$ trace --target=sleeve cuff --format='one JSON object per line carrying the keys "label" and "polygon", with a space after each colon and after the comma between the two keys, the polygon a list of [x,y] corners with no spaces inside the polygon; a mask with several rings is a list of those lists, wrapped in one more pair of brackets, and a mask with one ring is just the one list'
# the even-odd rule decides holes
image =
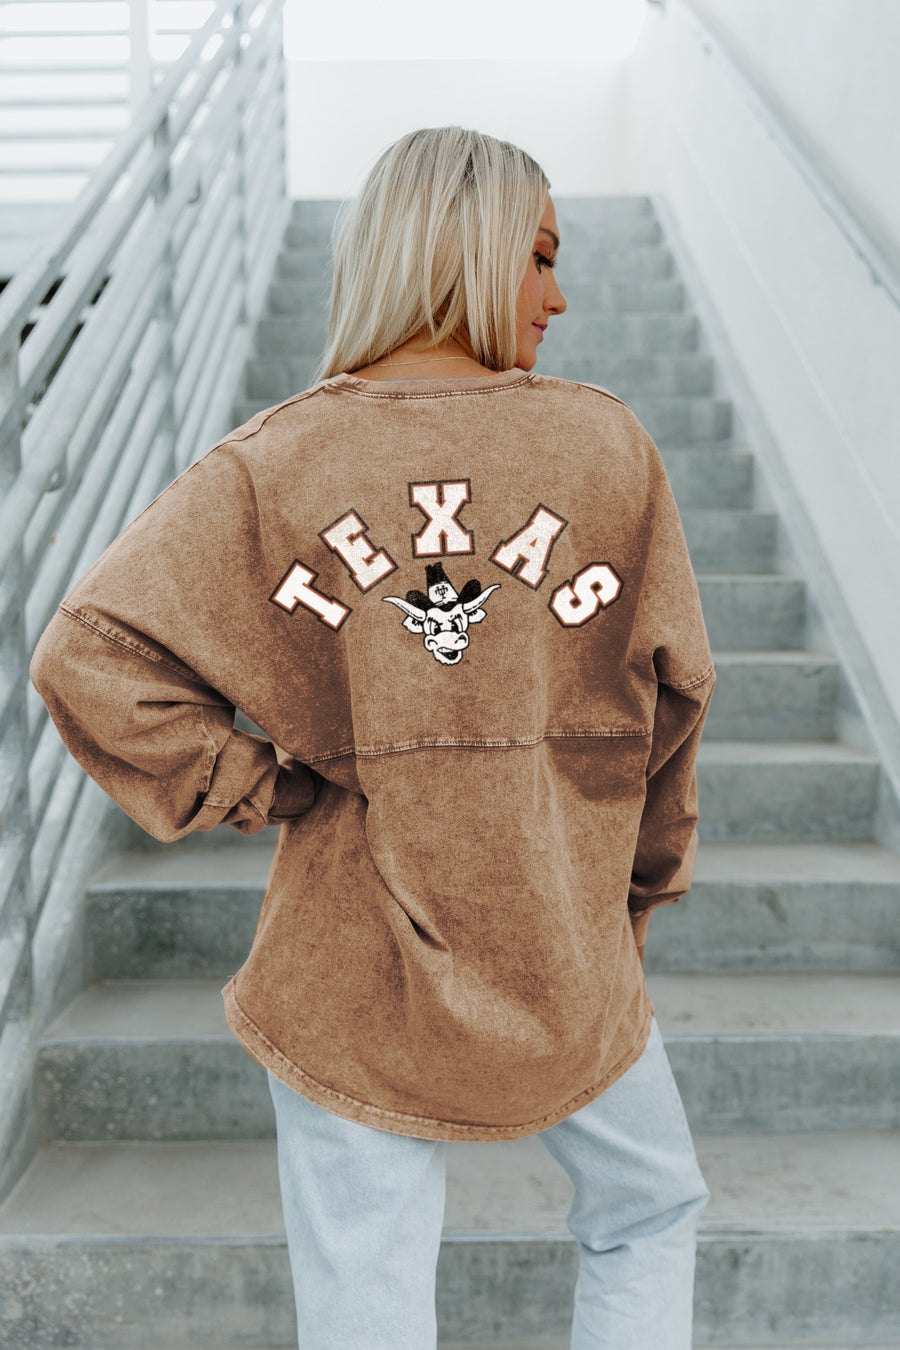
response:
{"label": "sleeve cuff", "polygon": [[315,802],[321,777],[313,770],[296,760],[290,760],[279,767],[272,804],[268,816],[269,822],[275,824],[294,819],[304,814]]}

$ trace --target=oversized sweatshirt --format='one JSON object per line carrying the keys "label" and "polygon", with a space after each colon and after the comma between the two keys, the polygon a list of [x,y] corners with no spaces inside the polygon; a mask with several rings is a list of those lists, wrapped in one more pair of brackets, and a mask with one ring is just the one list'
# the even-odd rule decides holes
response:
{"label": "oversized sweatshirt", "polygon": [[[252,418],[184,472],[119,536],[64,600],[36,649],[31,675],[71,753],[136,822],[163,842],[227,822],[247,834],[281,824],[252,949],[223,992],[228,1023],[248,1052],[285,1084],[331,1112],[373,1127],[427,1139],[505,1140],[547,1129],[599,1095],[640,1057],[654,1015],[639,956],[650,911],[688,891],[697,843],[696,753],[715,678],[698,592],[674,498],[658,450],[629,407],[602,388],[515,370],[471,378],[376,382],[341,373]],[[264,735],[234,728],[237,707]]]}

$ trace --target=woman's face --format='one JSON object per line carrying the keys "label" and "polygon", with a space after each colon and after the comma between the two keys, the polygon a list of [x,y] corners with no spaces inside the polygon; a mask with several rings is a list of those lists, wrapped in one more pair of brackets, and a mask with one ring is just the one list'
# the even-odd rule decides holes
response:
{"label": "woman's face", "polygon": [[535,237],[533,253],[519,290],[516,314],[516,332],[517,336],[516,367],[530,371],[536,363],[538,348],[551,315],[565,312],[567,304],[555,280],[552,269],[559,247],[559,232],[554,205],[548,195],[544,212]]}

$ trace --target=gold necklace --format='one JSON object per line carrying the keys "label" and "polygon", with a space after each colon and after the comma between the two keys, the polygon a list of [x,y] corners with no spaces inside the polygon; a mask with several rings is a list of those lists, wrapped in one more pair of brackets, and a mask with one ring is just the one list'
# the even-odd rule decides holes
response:
{"label": "gold necklace", "polygon": [[460,354],[456,356],[441,358],[430,358],[426,356],[417,361],[405,362],[393,362],[392,360],[370,363],[374,366],[381,365],[397,366],[398,367],[413,364],[420,364],[426,361],[438,362],[456,360],[471,359],[464,354]]}

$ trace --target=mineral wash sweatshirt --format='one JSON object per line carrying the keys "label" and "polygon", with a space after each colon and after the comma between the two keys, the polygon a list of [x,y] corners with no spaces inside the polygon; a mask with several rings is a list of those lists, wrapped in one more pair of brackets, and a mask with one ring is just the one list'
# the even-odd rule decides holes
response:
{"label": "mineral wash sweatshirt", "polygon": [[[639,957],[650,910],[689,889],[697,840],[696,753],[715,678],[696,582],[661,455],[628,406],[603,389],[515,370],[472,378],[374,382],[341,373],[252,418],[189,468],[123,532],[64,600],[35,652],[31,675],[72,754],[134,820],[163,842],[228,822],[246,834],[281,824],[251,952],[223,991],[229,1025],[248,1052],[285,1084],[332,1113],[385,1130],[429,1139],[504,1140],[545,1130],[599,1095],[635,1062],[646,1046],[653,1011]],[[266,735],[234,729],[236,707]]]}

